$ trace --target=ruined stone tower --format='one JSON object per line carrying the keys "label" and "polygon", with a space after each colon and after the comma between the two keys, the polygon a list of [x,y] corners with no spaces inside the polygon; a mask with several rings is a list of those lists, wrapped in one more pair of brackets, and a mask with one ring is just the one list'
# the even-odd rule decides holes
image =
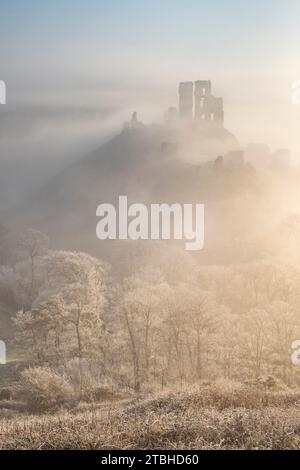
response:
{"label": "ruined stone tower", "polygon": [[199,80],[195,82],[194,94],[195,110],[195,119],[203,119],[203,118],[206,113],[207,102],[208,96],[211,96],[211,81],[207,81]]}
{"label": "ruined stone tower", "polygon": [[193,113],[193,82],[181,82],[179,85],[179,109],[180,117],[184,119],[192,119]]}
{"label": "ruined stone tower", "polygon": [[[181,82],[179,86],[179,105],[180,117],[185,119],[188,118],[192,119],[193,113],[193,107],[194,109],[194,119],[200,121],[212,122],[220,125],[224,125],[223,99],[216,97],[212,94],[212,90],[211,81],[201,80],[197,80],[194,85],[192,82]],[[193,104],[193,98],[194,100],[194,107]],[[193,89],[194,91],[194,97],[193,94]]]}
{"label": "ruined stone tower", "polygon": [[211,86],[211,81],[205,81],[199,80],[195,82],[195,89],[194,93],[195,103],[195,119],[199,120],[212,121],[219,124],[223,125],[224,121],[223,102],[223,98],[218,98],[212,95]]}

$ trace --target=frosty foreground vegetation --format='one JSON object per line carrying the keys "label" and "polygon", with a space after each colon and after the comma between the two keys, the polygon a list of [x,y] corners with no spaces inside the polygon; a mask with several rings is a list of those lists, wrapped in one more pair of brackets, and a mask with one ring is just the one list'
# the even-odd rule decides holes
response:
{"label": "frosty foreground vegetation", "polygon": [[213,385],[203,385],[188,391],[160,393],[153,397],[141,399],[137,401],[128,399],[118,402],[107,402],[100,404],[81,404],[68,411],[62,409],[52,414],[36,416],[19,416],[8,419],[0,418],[0,449],[7,449],[217,449],[300,449],[299,413],[300,394],[293,392],[266,392],[228,383],[220,383]]}
{"label": "frosty foreground vegetation", "polygon": [[[1,366],[0,387],[0,445],[4,448],[44,449],[95,448],[200,448],[299,448],[299,369],[291,362],[292,342],[300,337],[299,304],[300,267],[298,263],[275,257],[226,266],[203,265],[177,247],[157,244],[148,251],[134,252],[129,262],[122,266],[122,255],[119,259],[119,270],[112,271],[107,264],[84,253],[50,250],[46,235],[29,229],[14,246],[13,254],[0,268],[0,301],[6,304],[14,323],[10,324],[11,338],[7,337],[8,352],[13,351],[16,359]],[[219,379],[235,381],[236,385],[216,384]]]}
{"label": "frosty foreground vegetation", "polygon": [[54,376],[58,376],[69,385],[74,399],[98,393],[102,386],[110,385],[119,390],[138,392],[194,383],[204,379],[212,380],[223,378],[245,382],[269,376],[279,379],[285,386],[296,387],[300,384],[299,368],[293,365],[291,359],[293,342],[300,337],[299,301],[300,267],[276,258],[228,266],[204,266],[198,263],[187,253],[171,246],[155,245],[155,249],[135,254],[135,261],[127,264],[127,272],[120,274],[112,273],[108,265],[84,253],[49,250],[47,237],[39,232],[28,230],[21,238],[10,262],[0,268],[0,292],[14,314],[13,341],[8,341],[8,349],[14,348],[18,358],[18,387],[23,383],[20,379],[22,369],[30,367],[32,380],[37,388],[48,378],[49,384]]}

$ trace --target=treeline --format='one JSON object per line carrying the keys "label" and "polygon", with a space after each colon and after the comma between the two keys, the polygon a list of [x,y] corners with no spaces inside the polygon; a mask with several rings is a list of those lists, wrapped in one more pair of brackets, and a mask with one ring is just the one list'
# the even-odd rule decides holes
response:
{"label": "treeline", "polygon": [[224,377],[240,381],[257,380],[270,374],[290,386],[300,385],[299,369],[291,363],[292,342],[300,337],[300,270],[298,266],[278,261],[261,261],[227,267],[199,265],[191,256],[173,248],[168,252],[165,245],[156,250],[155,256],[138,256],[124,277],[116,277],[107,264],[84,253],[51,250],[46,236],[39,232],[28,229],[16,243],[13,260],[0,267],[0,297],[15,307],[15,337],[13,343],[20,359],[32,367],[43,367],[67,378],[81,394],[100,384],[112,383],[117,388],[138,391]]}

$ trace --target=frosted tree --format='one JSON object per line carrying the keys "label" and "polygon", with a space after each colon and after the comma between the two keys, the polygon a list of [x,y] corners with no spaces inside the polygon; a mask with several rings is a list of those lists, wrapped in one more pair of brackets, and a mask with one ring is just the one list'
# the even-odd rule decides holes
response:
{"label": "frosted tree", "polygon": [[159,271],[149,268],[139,272],[134,276],[127,278],[124,282],[119,293],[118,306],[120,321],[126,331],[128,351],[133,372],[134,390],[139,393],[143,382],[149,380],[149,375],[151,370],[155,369],[156,359],[156,355],[159,348],[157,342],[163,319],[163,305],[168,287]]}
{"label": "frosted tree", "polygon": [[292,375],[291,348],[292,342],[299,337],[300,331],[300,324],[298,312],[290,303],[276,301],[267,307],[270,323],[270,339],[271,341],[270,352],[272,356],[272,362],[282,379],[285,383],[289,383]]}
{"label": "frosted tree", "polygon": [[241,357],[244,357],[244,362],[247,367],[251,377],[257,380],[266,370],[268,356],[270,349],[269,341],[270,331],[270,319],[266,311],[262,309],[252,309],[247,314],[242,316],[239,320],[240,326],[239,340]]}
{"label": "frosted tree", "polygon": [[85,358],[95,357],[99,352],[99,345],[102,333],[102,318],[106,300],[107,267],[101,262],[84,253],[58,252],[51,252],[43,260],[44,268],[46,273],[44,285],[31,310],[19,312],[16,318],[16,323],[20,330],[19,339],[23,345],[30,344],[33,356],[41,364],[55,360],[64,364],[68,359],[76,357],[78,361],[80,386],[81,388],[84,380],[83,362]]}
{"label": "frosted tree", "polygon": [[21,263],[16,268],[20,267],[24,272],[28,271],[28,275],[26,276],[26,281],[24,284],[24,275],[19,276],[19,285],[25,295],[24,302],[24,308],[29,309],[32,305],[37,294],[37,285],[39,278],[37,274],[38,266],[38,262],[43,255],[47,252],[49,245],[49,240],[47,236],[37,230],[27,229],[19,239],[18,248],[18,253]]}
{"label": "frosted tree", "polygon": [[174,288],[172,295],[168,298],[166,306],[167,315],[165,325],[166,344],[168,344],[168,355],[170,358],[170,364],[177,372],[181,385],[190,374],[193,378],[202,379],[205,374],[205,369],[209,362],[209,355],[213,348],[213,339],[218,323],[221,309],[215,301],[211,293],[202,290],[197,285],[181,283]]}

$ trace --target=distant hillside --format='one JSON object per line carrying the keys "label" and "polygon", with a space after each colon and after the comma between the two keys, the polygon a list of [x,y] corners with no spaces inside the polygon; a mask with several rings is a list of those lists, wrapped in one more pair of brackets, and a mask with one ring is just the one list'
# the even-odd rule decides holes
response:
{"label": "distant hillside", "polygon": [[[255,194],[255,176],[249,167],[240,165],[230,168],[214,165],[215,160],[229,151],[239,149],[239,145],[235,137],[222,127],[214,126],[202,127],[196,126],[186,129],[175,129],[168,126],[144,126],[140,124],[136,127],[129,127],[105,144],[54,178],[30,200],[26,200],[14,213],[7,216],[7,223],[19,231],[29,227],[39,229],[49,235],[55,248],[73,249],[87,251],[99,256],[110,257],[109,242],[99,242],[95,236],[97,206],[102,202],[117,203],[119,195],[128,195],[128,203],[139,202],[149,203],[162,202],[205,202],[210,212],[206,222],[206,229],[211,242],[217,237],[215,225],[218,218],[222,217],[227,200],[250,191]],[[226,226],[222,221],[223,233]],[[232,238],[229,228],[228,239]]]}

